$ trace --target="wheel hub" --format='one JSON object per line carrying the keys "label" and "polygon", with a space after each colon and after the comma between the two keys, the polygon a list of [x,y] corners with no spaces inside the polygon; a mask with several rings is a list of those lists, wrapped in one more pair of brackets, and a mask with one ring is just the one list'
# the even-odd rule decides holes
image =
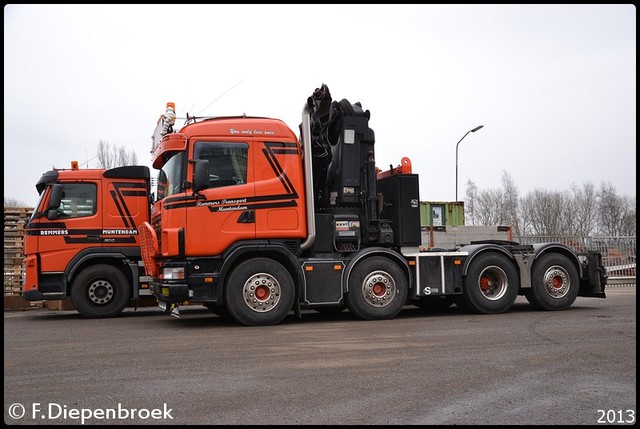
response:
{"label": "wheel hub", "polygon": [[382,271],[376,271],[369,274],[364,280],[362,284],[362,292],[365,299],[368,302],[372,305],[379,307],[383,307],[391,303],[396,293],[396,284],[393,278],[389,273]]}
{"label": "wheel hub", "polygon": [[489,266],[483,270],[478,280],[478,286],[485,298],[492,300],[500,300],[505,294],[508,287],[508,281],[506,273],[499,266]]}
{"label": "wheel hub", "polygon": [[106,304],[110,302],[114,296],[114,289],[112,285],[108,282],[104,280],[97,280],[90,285],[88,289],[88,294],[89,298],[93,303],[97,304],[102,305]]}
{"label": "wheel hub", "polygon": [[545,289],[548,295],[554,298],[562,298],[569,292],[570,286],[570,279],[567,272],[561,266],[553,266],[547,270],[544,276],[544,283]]}
{"label": "wheel hub", "polygon": [[266,312],[271,310],[276,307],[280,299],[281,289],[279,282],[271,275],[267,273],[258,273],[250,277],[245,283],[243,290],[243,297],[247,305],[253,310],[259,312]]}

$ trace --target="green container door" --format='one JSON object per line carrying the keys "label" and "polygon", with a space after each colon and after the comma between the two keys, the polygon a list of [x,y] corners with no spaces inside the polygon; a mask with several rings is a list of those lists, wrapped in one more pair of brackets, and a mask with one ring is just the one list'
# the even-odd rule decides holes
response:
{"label": "green container door", "polygon": [[436,227],[443,226],[460,226],[465,225],[464,220],[464,202],[432,202],[422,201],[420,204],[420,219],[422,228],[432,226]]}

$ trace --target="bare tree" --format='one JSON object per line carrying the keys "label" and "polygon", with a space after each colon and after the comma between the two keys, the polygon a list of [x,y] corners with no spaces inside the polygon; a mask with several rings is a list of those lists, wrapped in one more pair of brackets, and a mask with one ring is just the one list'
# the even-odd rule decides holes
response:
{"label": "bare tree", "polygon": [[565,233],[568,235],[587,236],[594,232],[597,226],[597,203],[594,184],[588,182],[583,184],[582,188],[572,185],[572,191],[571,208],[569,216],[570,221],[570,229]]}
{"label": "bare tree", "polygon": [[477,185],[472,181],[468,180],[465,187],[466,200],[465,211],[465,223],[472,225],[476,225],[476,203],[478,191]]}
{"label": "bare tree", "polygon": [[519,226],[517,236],[520,241],[524,235],[532,234],[533,229],[533,220],[528,208],[531,204],[530,199],[530,194],[525,197],[519,200]]}
{"label": "bare tree", "polygon": [[621,235],[628,236],[636,236],[636,201],[635,197],[624,197],[624,202],[627,207],[623,216],[622,220],[622,224]]}
{"label": "bare tree", "polygon": [[615,188],[609,182],[608,184],[602,183],[598,195],[599,232],[606,235],[623,235],[623,225],[629,223],[631,212],[635,219],[635,202],[631,207],[631,201],[624,197],[617,195]]}
{"label": "bare tree", "polygon": [[593,184],[587,182],[580,187],[572,185],[570,191],[548,191],[536,189],[519,199],[517,187],[508,173],[503,171],[502,182],[503,190],[479,190],[476,184],[469,179],[466,184],[465,222],[470,225],[511,225],[516,236],[520,239],[526,235],[539,235],[555,237],[570,236],[588,236],[594,234],[636,236],[636,204],[635,197],[619,196],[611,185],[602,184],[597,193]]}
{"label": "bare tree", "polygon": [[501,225],[511,225],[516,235],[520,236],[520,223],[518,219],[519,195],[517,187],[513,181],[512,177],[503,169],[502,179],[502,183],[504,190],[502,200],[503,204],[500,209],[501,213]]}
{"label": "bare tree", "polygon": [[26,207],[26,204],[22,201],[14,198],[10,198],[4,197],[4,207]]}
{"label": "bare tree", "polygon": [[105,168],[105,169],[128,165],[135,165],[137,162],[137,157],[134,151],[127,152],[126,147],[122,146],[118,147],[112,146],[107,142],[100,140],[97,148],[98,168]]}
{"label": "bare tree", "polygon": [[501,208],[503,205],[503,198],[501,190],[485,190],[479,192],[476,204],[476,225],[502,225]]}
{"label": "bare tree", "polygon": [[523,210],[529,213],[531,221],[530,233],[535,235],[550,236],[561,236],[566,234],[567,222],[567,218],[570,214],[568,209],[567,202],[570,196],[565,192],[537,190],[529,192],[523,201]]}
{"label": "bare tree", "polygon": [[466,186],[466,194],[467,206],[465,215],[465,219],[472,225],[513,225],[517,223],[518,195],[517,189],[511,178],[506,171],[503,174],[503,185],[505,190],[495,189],[479,191],[474,182],[468,180]]}

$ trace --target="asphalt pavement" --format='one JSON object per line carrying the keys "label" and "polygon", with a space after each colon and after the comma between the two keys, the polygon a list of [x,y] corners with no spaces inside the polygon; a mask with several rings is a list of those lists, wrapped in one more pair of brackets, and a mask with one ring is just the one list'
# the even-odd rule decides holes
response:
{"label": "asphalt pavement", "polygon": [[392,321],[360,321],[347,311],[334,315],[305,310],[301,320],[290,314],[279,326],[247,327],[197,306],[185,307],[179,320],[151,307],[125,310],[121,317],[110,319],[84,319],[75,311],[30,310],[4,313],[4,424],[97,424],[332,425],[530,425],[633,424],[636,419],[636,286],[607,288],[607,299],[579,297],[570,309],[557,312],[536,311],[520,296],[509,313],[493,315],[468,314],[454,306],[443,312],[430,314],[409,305]]}

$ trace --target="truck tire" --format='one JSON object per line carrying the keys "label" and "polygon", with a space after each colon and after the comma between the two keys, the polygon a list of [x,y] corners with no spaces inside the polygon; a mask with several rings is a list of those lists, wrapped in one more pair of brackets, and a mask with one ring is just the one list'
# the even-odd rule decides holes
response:
{"label": "truck tire", "polygon": [[349,291],[346,295],[346,305],[350,312],[360,319],[369,320],[390,319],[394,317],[401,311],[407,300],[408,288],[407,280],[401,268],[395,262],[383,257],[372,257],[360,262],[356,265],[350,274],[349,281]]}
{"label": "truck tire", "polygon": [[273,325],[282,321],[292,309],[295,298],[294,284],[290,274],[280,263],[268,258],[254,258],[243,262],[234,269],[225,283],[224,303],[229,313],[239,323],[250,326],[267,325]]}
{"label": "truck tire", "polygon": [[71,292],[72,301],[77,311],[83,316],[89,318],[103,318],[114,317],[120,314],[129,303],[130,295],[130,289],[126,276],[114,266],[104,264],[88,267],[78,274],[72,283]]}
{"label": "truck tire", "polygon": [[529,302],[536,308],[542,310],[563,310],[569,308],[574,302],[578,295],[579,289],[579,274],[577,269],[568,257],[563,254],[543,254],[539,259],[534,262],[532,273],[532,288],[526,291],[525,296]]}
{"label": "truck tire", "polygon": [[510,309],[516,298],[519,290],[517,269],[507,256],[497,253],[483,253],[473,259],[468,269],[464,283],[462,299],[463,305],[466,310],[476,313],[494,314],[505,312]]}

